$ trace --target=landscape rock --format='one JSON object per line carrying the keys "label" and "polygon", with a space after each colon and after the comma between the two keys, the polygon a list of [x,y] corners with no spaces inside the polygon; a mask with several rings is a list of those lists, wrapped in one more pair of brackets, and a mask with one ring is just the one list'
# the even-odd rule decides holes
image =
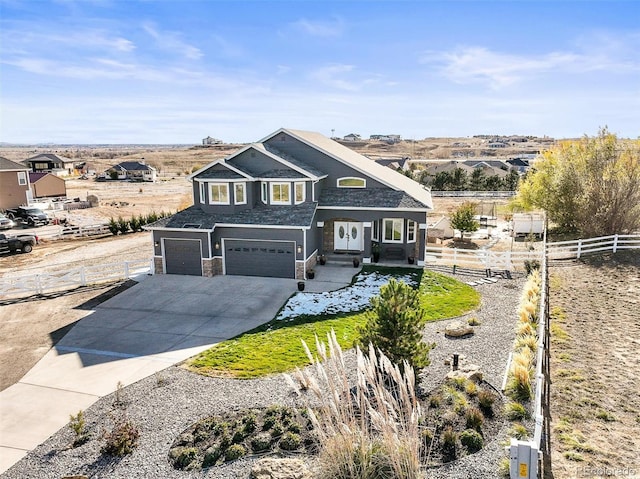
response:
{"label": "landscape rock", "polygon": [[482,381],[483,377],[483,373],[478,365],[472,364],[464,364],[459,369],[449,372],[446,377],[448,379],[455,379],[460,377],[471,380],[477,382]]}
{"label": "landscape rock", "polygon": [[259,461],[252,467],[251,476],[252,479],[311,479],[311,474],[304,462],[298,459],[290,459],[264,458]]}
{"label": "landscape rock", "polygon": [[460,321],[455,320],[447,324],[445,328],[445,335],[452,337],[460,337],[475,333],[474,332],[473,328],[467,324]]}

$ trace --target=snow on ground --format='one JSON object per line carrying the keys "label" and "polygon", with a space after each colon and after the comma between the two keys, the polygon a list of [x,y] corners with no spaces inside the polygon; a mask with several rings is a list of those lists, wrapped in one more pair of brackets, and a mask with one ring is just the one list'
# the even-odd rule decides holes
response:
{"label": "snow on ground", "polygon": [[301,292],[290,298],[276,318],[276,320],[290,320],[300,315],[334,314],[346,312],[361,311],[370,305],[371,298],[378,295],[381,287],[388,283],[393,278],[406,283],[414,287],[418,286],[416,282],[410,275],[398,276],[374,272],[359,274],[354,284],[336,291],[317,293],[307,293]]}

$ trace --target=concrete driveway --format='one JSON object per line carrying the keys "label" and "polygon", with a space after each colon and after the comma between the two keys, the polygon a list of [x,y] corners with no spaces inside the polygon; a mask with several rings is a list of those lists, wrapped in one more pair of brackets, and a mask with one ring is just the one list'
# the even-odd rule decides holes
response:
{"label": "concrete driveway", "polygon": [[138,284],[98,306],[96,310],[78,322],[19,382],[0,392],[0,474],[66,424],[70,415],[87,408],[100,397],[112,393],[119,383],[128,385],[189,357],[219,342],[251,329],[272,319],[289,296],[297,290],[297,281],[289,279],[230,276],[219,276],[211,278],[170,275],[149,276]]}

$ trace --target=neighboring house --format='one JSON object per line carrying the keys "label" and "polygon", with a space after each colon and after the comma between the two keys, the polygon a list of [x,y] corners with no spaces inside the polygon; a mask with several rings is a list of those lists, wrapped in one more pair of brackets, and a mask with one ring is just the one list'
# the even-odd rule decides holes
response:
{"label": "neighboring house", "polygon": [[75,164],[73,160],[68,158],[62,157],[58,155],[50,153],[44,153],[24,160],[23,163],[29,167],[32,172],[42,172],[51,173],[57,176],[65,176],[75,174]]}
{"label": "neighboring house", "polygon": [[343,140],[346,141],[361,141],[361,135],[352,133],[345,136],[344,136]]}
{"label": "neighboring house", "polygon": [[370,140],[375,140],[382,141],[393,144],[393,143],[397,143],[401,141],[401,135],[395,134],[379,135],[381,134],[373,134],[375,135],[370,135]]}
{"label": "neighboring house", "polygon": [[405,158],[384,159],[382,158],[373,160],[377,163],[383,166],[396,170],[399,168],[403,170],[407,169],[407,164],[409,157],[403,157]]}
{"label": "neighboring house", "polygon": [[224,143],[221,140],[213,138],[209,136],[202,140],[202,144],[205,145],[215,145]]}
{"label": "neighboring house", "polygon": [[107,178],[112,178],[114,174],[118,180],[126,180],[149,181],[154,182],[157,176],[157,172],[155,168],[143,162],[131,161],[123,162],[113,166],[104,172]]}
{"label": "neighboring house", "polygon": [[507,160],[507,163],[512,167],[510,168],[514,169],[520,173],[524,173],[527,172],[530,166],[528,159],[520,158],[515,158]]}
{"label": "neighboring house", "polygon": [[66,197],[66,183],[64,179],[49,173],[37,173],[29,172],[29,180],[31,184],[33,196],[35,198],[60,197]]}
{"label": "neighboring house", "polygon": [[8,208],[14,208],[26,204],[32,199],[29,178],[28,174],[29,170],[25,165],[0,157],[0,210],[5,210]]}
{"label": "neighboring house", "polygon": [[451,160],[447,161],[425,162],[425,169],[427,175],[435,177],[438,173],[442,172],[446,172],[451,173],[457,169],[461,169],[469,175],[473,173],[473,167],[461,161]]}
{"label": "neighboring house", "polygon": [[424,264],[427,212],[433,208],[430,192],[421,185],[401,174],[381,165],[318,133],[280,128],[257,143],[248,145],[227,158],[214,161],[192,174],[194,205],[147,227],[153,234],[155,273],[184,274],[210,276],[222,274],[283,277],[304,279],[308,270],[315,265],[318,255],[349,254],[361,258],[363,263],[371,262],[372,242],[380,242],[381,260],[414,258],[418,265]]}
{"label": "neighboring house", "polygon": [[428,226],[428,236],[429,242],[435,242],[435,239],[441,239],[441,240],[453,238],[455,234],[454,230],[451,225],[450,218],[445,216],[441,216],[441,218],[436,221]]}

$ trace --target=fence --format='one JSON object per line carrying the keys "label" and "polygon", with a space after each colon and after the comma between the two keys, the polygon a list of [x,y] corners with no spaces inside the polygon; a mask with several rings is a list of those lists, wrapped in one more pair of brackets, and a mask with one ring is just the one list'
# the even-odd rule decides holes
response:
{"label": "fence", "polygon": [[483,197],[492,198],[510,198],[516,195],[516,191],[436,191],[432,190],[431,193],[432,197],[454,197],[485,198]]}
{"label": "fence", "polygon": [[502,252],[487,250],[479,250],[473,251],[463,250],[426,247],[425,264],[444,264],[472,268],[488,270],[493,270],[512,271],[524,268],[525,261],[542,260],[544,254],[540,251],[506,251]]}
{"label": "fence", "polygon": [[153,260],[145,259],[90,266],[86,266],[64,271],[47,272],[17,277],[0,277],[0,299],[16,298],[68,290],[87,285],[103,283],[126,279],[139,275],[153,272]]}
{"label": "fence", "polygon": [[97,225],[75,226],[56,226],[55,228],[49,227],[41,231],[40,230],[36,231],[37,236],[42,239],[51,239],[74,238],[111,234],[107,224],[98,224]]}
{"label": "fence", "polygon": [[640,249],[640,235],[616,235],[576,240],[547,243],[546,247],[548,259],[578,259],[585,255],[601,252],[610,251],[614,253],[619,250],[636,249]]}

